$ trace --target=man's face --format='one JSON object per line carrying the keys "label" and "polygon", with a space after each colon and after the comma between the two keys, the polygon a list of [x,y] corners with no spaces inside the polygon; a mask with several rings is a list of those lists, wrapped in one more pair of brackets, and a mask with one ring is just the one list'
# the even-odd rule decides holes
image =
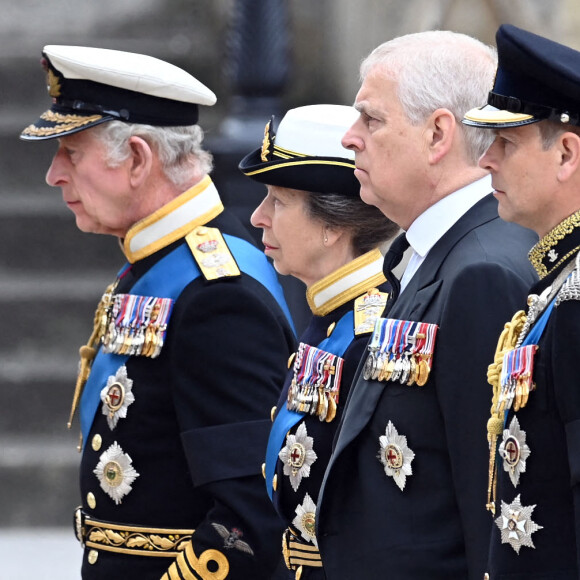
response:
{"label": "man's face", "polygon": [[560,156],[556,147],[543,149],[538,124],[533,124],[497,130],[495,140],[480,161],[480,167],[490,170],[492,177],[492,184],[495,190],[494,194],[498,200],[500,217],[507,221],[518,223],[533,230],[543,236],[561,221],[557,200],[554,196],[557,184],[556,174],[560,160]]}
{"label": "man's face", "polygon": [[412,222],[427,206],[420,196],[424,187],[423,163],[425,148],[424,125],[412,126],[404,114],[397,93],[397,83],[386,75],[380,67],[374,67],[366,77],[356,97],[355,106],[360,113],[360,117],[347,132],[342,140],[342,146],[355,151],[356,175],[361,184],[360,194],[363,201],[378,208],[388,217],[406,229]]}
{"label": "man's face", "polygon": [[94,135],[94,129],[89,129],[74,134],[65,136],[59,139],[59,146],[46,175],[46,180],[49,185],[61,188],[64,200],[69,209],[75,214],[77,227],[84,232],[107,234],[124,237],[128,229],[141,218],[139,211],[140,200],[130,186],[131,157],[116,168],[109,167],[106,162],[106,150],[104,144]]}

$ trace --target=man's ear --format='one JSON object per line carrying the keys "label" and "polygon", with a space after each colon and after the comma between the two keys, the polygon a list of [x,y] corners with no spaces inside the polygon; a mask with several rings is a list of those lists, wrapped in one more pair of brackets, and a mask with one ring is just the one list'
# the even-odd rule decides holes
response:
{"label": "man's ear", "polygon": [[559,155],[560,163],[557,175],[558,180],[562,182],[566,181],[576,173],[580,165],[580,136],[575,133],[570,132],[566,132],[559,136],[556,145]]}
{"label": "man's ear", "polygon": [[434,111],[430,116],[427,122],[426,133],[429,160],[432,165],[437,163],[448,153],[452,146],[457,124],[455,117],[448,109],[441,108]]}
{"label": "man's ear", "polygon": [[146,179],[149,175],[152,169],[153,161],[153,153],[149,144],[143,138],[136,136],[129,137],[129,144],[131,151],[131,164],[129,168],[130,173],[131,185],[135,188],[139,187]]}

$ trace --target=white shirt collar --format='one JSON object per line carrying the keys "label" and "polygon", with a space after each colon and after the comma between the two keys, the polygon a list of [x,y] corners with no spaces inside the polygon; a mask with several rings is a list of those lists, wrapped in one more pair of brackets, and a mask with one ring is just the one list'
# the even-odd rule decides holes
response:
{"label": "white shirt collar", "polygon": [[493,190],[491,183],[491,176],[488,175],[460,189],[445,197],[430,207],[417,217],[406,232],[406,237],[415,253],[424,258],[431,249],[460,218],[479,201]]}

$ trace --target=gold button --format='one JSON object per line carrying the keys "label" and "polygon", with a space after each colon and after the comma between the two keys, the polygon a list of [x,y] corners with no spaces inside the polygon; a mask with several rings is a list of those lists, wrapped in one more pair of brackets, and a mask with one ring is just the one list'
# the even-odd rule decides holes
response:
{"label": "gold button", "polygon": [[271,410],[270,417],[271,415],[271,420],[273,423],[277,409],[277,406],[273,406]]}
{"label": "gold button", "polygon": [[87,502],[88,506],[92,509],[95,509],[96,505],[96,499],[93,493],[91,492],[90,491],[87,495]]}
{"label": "gold button", "polygon": [[273,490],[276,491],[277,489],[277,474],[275,474],[273,478]]}
{"label": "gold button", "polygon": [[295,358],[296,354],[295,352],[291,354],[288,360],[288,362],[287,364],[289,369],[291,367]]}
{"label": "gold button", "polygon": [[91,565],[96,563],[96,562],[98,558],[98,551],[94,550],[90,550],[89,554],[88,555],[88,561]]}
{"label": "gold button", "polygon": [[265,469],[266,469],[266,465],[264,462],[262,465],[262,474],[265,480],[266,476]]}
{"label": "gold button", "polygon": [[330,324],[327,331],[327,337],[329,337],[332,333],[333,332],[336,325],[336,322],[334,322]]}
{"label": "gold button", "polygon": [[207,234],[207,228],[202,226],[200,226],[195,230],[196,235],[201,236]]}
{"label": "gold button", "polygon": [[102,438],[99,434],[95,434],[92,440],[92,447],[94,451],[99,451],[101,447],[102,443]]}

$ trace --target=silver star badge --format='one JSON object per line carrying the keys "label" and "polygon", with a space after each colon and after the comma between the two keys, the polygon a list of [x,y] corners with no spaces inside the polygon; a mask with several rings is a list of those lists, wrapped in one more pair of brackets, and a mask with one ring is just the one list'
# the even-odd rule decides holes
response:
{"label": "silver star badge", "polygon": [[121,502],[123,497],[129,493],[132,489],[131,485],[139,475],[132,466],[132,461],[129,455],[124,453],[122,449],[115,441],[100,457],[97,467],[93,471],[99,480],[101,488],[114,500],[118,506]]}
{"label": "silver star badge", "polygon": [[403,490],[406,483],[406,477],[412,475],[411,463],[415,456],[414,452],[408,448],[406,437],[398,434],[397,430],[394,426],[391,421],[389,421],[384,435],[379,437],[380,446],[378,458],[384,466],[386,475],[393,478],[398,487]]}
{"label": "silver star badge", "polygon": [[135,398],[132,392],[133,381],[128,378],[126,366],[122,365],[114,375],[108,377],[106,385],[101,391],[100,397],[103,403],[102,408],[102,412],[107,418],[107,422],[111,431],[115,428],[120,418],[126,418],[128,407],[134,402]]}
{"label": "silver star badge", "polygon": [[529,456],[531,451],[526,442],[526,435],[525,431],[521,430],[518,419],[514,416],[510,424],[509,429],[505,429],[503,433],[503,439],[499,447],[498,451],[503,460],[503,465],[504,471],[508,472],[510,478],[515,488],[518,484],[521,473],[526,472],[526,461]]}
{"label": "silver star badge", "polygon": [[286,446],[280,451],[279,456],[284,465],[284,474],[288,476],[293,489],[296,493],[303,477],[309,477],[311,465],[316,461],[317,456],[313,449],[313,438],[308,436],[306,427],[303,421],[297,429],[295,434],[288,434],[286,442]]}
{"label": "silver star badge", "polygon": [[303,503],[295,508],[296,517],[293,519],[293,523],[300,532],[302,536],[305,540],[313,543],[318,548],[317,539],[315,533],[315,523],[316,505],[307,492],[306,494]]}
{"label": "silver star badge", "polygon": [[518,555],[521,547],[523,546],[535,548],[531,537],[533,533],[543,528],[531,520],[531,515],[536,506],[522,506],[520,500],[519,494],[510,505],[502,501],[501,514],[495,521],[496,524],[501,531],[501,537],[502,543],[509,543]]}

